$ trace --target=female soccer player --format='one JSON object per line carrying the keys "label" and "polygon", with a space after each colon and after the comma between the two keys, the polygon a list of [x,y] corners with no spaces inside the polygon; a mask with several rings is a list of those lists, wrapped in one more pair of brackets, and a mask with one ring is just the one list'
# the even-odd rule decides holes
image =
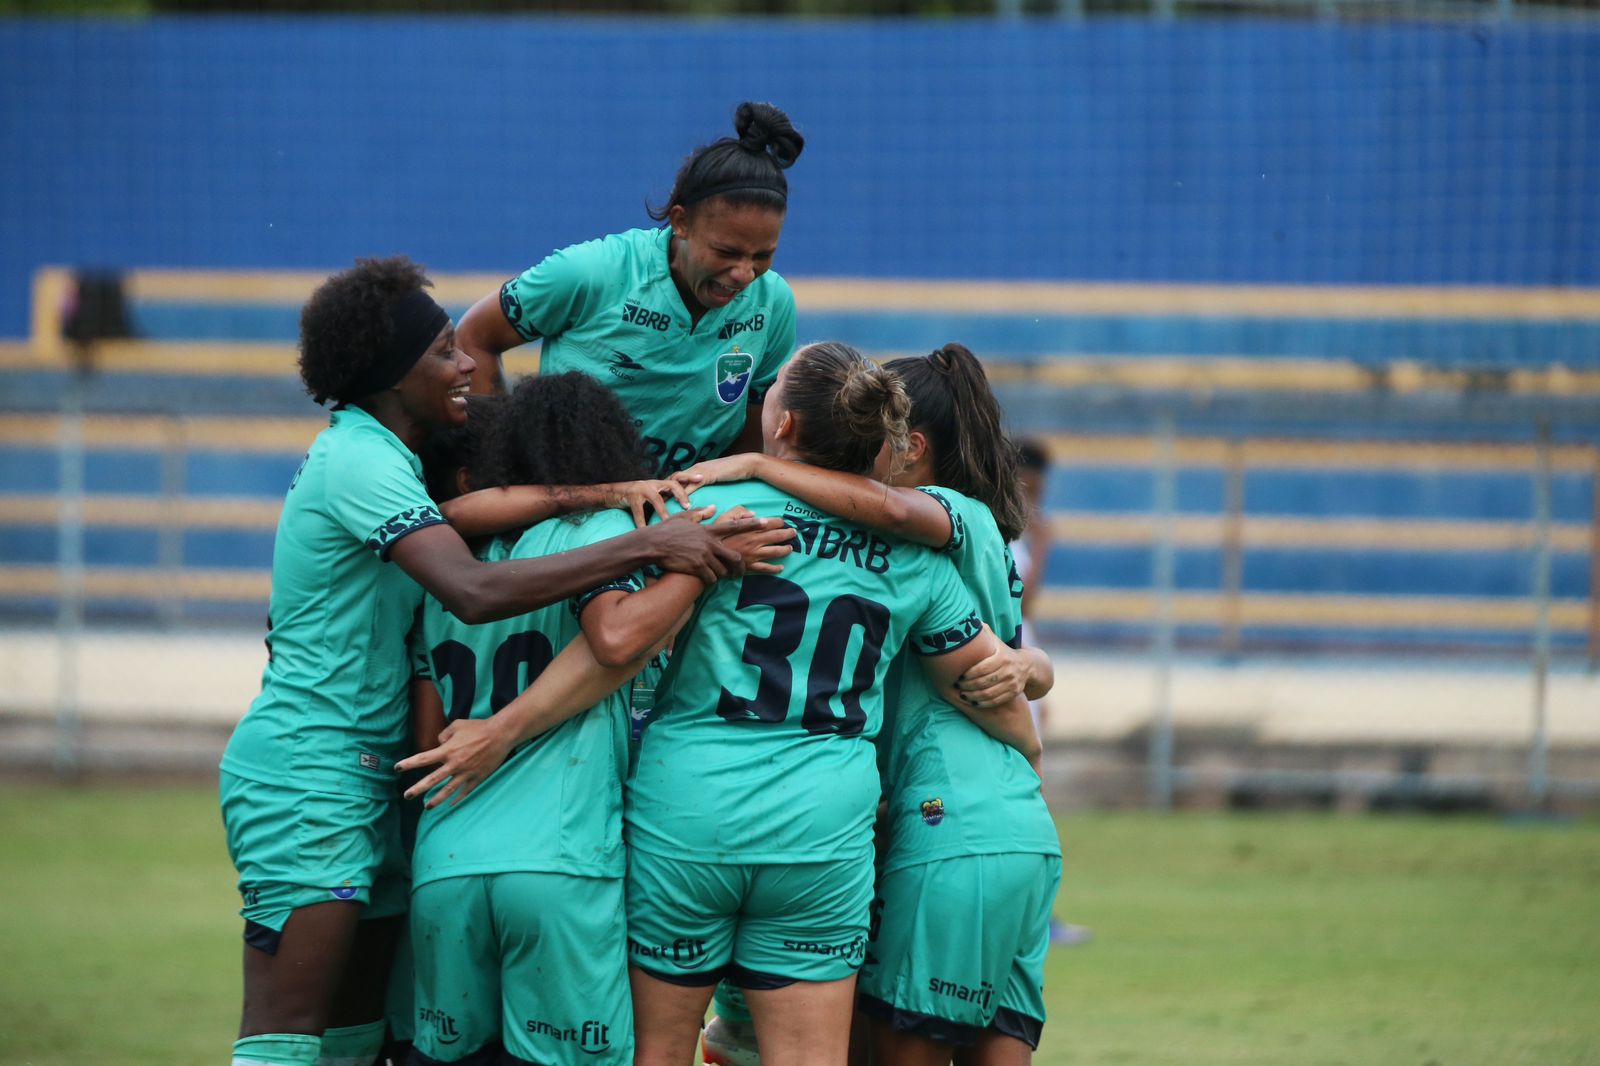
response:
{"label": "female soccer player", "polygon": [[[889,841],[874,909],[874,929],[861,979],[861,1007],[872,1019],[878,1061],[934,1065],[952,1061],[997,1064],[1027,1061],[1043,1026],[1042,970],[1049,939],[1049,909],[1059,882],[1061,849],[1034,771],[1018,753],[986,736],[908,669],[886,723],[886,832]],[[1025,525],[1030,511],[1017,471],[1017,452],[1002,432],[999,408],[978,361],[966,347],[950,343],[927,357],[892,361],[912,401],[905,468],[886,479],[894,486],[761,456],[735,456],[700,465],[683,475],[696,484],[754,475],[818,507],[933,546],[948,554],[979,607],[980,618],[1014,647],[976,665],[959,683],[963,699],[981,705],[1025,695],[1041,697],[1054,680],[1048,658],[1036,649],[1021,650],[1021,587],[1007,547]]]}
{"label": "female soccer player", "polygon": [[[418,992],[415,1060],[424,1063],[501,1061],[563,1064],[629,1063],[633,1049],[623,916],[622,787],[628,764],[629,716],[625,694],[613,693],[522,746],[482,787],[471,803],[434,805],[423,813],[414,857],[412,923]],[[705,585],[695,577],[669,573],[647,588],[636,572],[523,616],[480,626],[465,625],[429,596],[420,620],[421,653],[452,719],[488,719],[529,686],[580,631],[602,666],[639,668],[682,621]],[[642,458],[633,421],[606,387],[579,373],[525,380],[506,401],[472,483],[582,485],[625,481],[641,474]],[[534,559],[608,540],[634,528],[626,512],[609,510],[543,521],[517,536],[495,538],[483,550],[490,559]]]}
{"label": "female soccer player", "polygon": [[[678,638],[629,782],[625,812],[629,843],[627,899],[638,1064],[678,1066],[691,1055],[712,987],[725,974],[747,992],[766,1066],[845,1062],[856,972],[864,956],[872,882],[872,823],[880,791],[871,740],[881,724],[884,678],[891,660],[908,643],[925,659],[933,690],[955,698],[955,680],[997,648],[949,560],[925,548],[885,536],[757,482],[700,489],[718,503],[739,502],[759,514],[782,514],[798,533],[782,577],[754,574],[710,590]],[[886,441],[902,444],[907,403],[900,383],[847,346],[831,342],[803,347],[781,371],[762,415],[766,450],[775,456],[857,474],[869,472]],[[1023,699],[1006,708],[1013,735],[1034,738]]]}
{"label": "female soccer player", "polygon": [[413,262],[400,258],[362,261],[318,288],[302,311],[300,372],[314,399],[336,401],[331,425],[314,442],[288,490],[275,544],[266,670],[260,695],[235,730],[223,756],[220,786],[224,823],[245,906],[244,1006],[235,1063],[273,1066],[371,1059],[381,1042],[384,977],[397,914],[405,909],[393,764],[405,743],[408,666],[404,643],[423,586],[465,620],[488,620],[536,608],[654,561],[712,579],[743,562],[721,539],[754,523],[727,522],[717,529],[675,521],[562,555],[495,565],[479,562],[441,517],[424,490],[414,449],[430,432],[462,422],[473,361],[457,348],[448,315],[426,294],[427,279]]}
{"label": "female soccer player", "polygon": [[760,448],[760,406],[795,341],[794,301],[788,283],[770,270],[786,213],[788,189],[784,172],[801,154],[805,141],[782,111],[766,104],[745,102],[735,112],[736,135],[699,148],[681,166],[666,205],[650,214],[666,226],[624,232],[559,250],[477,302],[461,320],[460,344],[478,363],[475,391],[502,391],[501,353],[542,337],[541,372],[584,371],[614,389],[637,421],[659,476],[729,451]]}

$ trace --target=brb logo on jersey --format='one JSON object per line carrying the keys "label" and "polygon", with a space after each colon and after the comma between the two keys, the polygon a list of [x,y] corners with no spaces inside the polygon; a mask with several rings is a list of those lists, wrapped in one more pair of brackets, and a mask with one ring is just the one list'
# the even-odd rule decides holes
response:
{"label": "brb logo on jersey", "polygon": [[746,393],[753,375],[753,356],[747,353],[740,353],[737,348],[732,352],[719,356],[715,362],[714,379],[717,397],[725,406],[736,402]]}

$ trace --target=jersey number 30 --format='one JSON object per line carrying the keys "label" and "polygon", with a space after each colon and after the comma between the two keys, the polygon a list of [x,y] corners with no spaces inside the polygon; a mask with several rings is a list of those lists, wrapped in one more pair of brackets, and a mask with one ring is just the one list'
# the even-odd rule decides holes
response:
{"label": "jersey number 30", "polygon": [[[852,736],[862,733],[868,717],[860,702],[861,694],[873,684],[891,614],[884,604],[849,593],[832,599],[823,612],[809,672],[801,723],[807,733]],[[772,609],[772,625],[767,635],[750,634],[745,640],[741,661],[757,669],[759,679],[754,697],[741,697],[722,687],[716,712],[728,721],[782,722],[787,716],[795,679],[791,658],[803,642],[811,599],[796,583],[773,575],[747,574],[742,580],[737,606],[740,613],[761,605]],[[862,641],[848,686],[844,684],[845,659],[855,629],[860,628]],[[836,695],[844,716],[835,715],[831,705]]]}

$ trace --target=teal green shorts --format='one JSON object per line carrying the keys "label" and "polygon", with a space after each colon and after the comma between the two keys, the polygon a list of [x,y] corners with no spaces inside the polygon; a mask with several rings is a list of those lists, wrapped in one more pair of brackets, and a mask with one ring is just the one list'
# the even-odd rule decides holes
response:
{"label": "teal green shorts", "polygon": [[779,988],[798,981],[831,981],[854,975],[865,956],[867,925],[872,896],[873,856],[870,846],[850,859],[794,864],[714,864],[660,856],[632,849],[629,854],[627,882],[628,949],[630,963],[659,979],[683,985],[710,986],[726,976],[736,987],[762,989]]}
{"label": "teal green shorts", "polygon": [[414,1047],[431,1062],[507,1061],[493,1058],[500,1046],[515,1061],[565,1066],[631,1063],[634,1046],[621,880],[538,872],[518,872],[445,878],[418,886],[412,896],[411,923],[416,983]]}
{"label": "teal green shorts", "polygon": [[363,919],[390,917],[406,912],[410,867],[401,846],[399,804],[394,801],[281,788],[222,772],[220,783],[221,807],[228,849],[237,871],[247,942],[271,953],[290,914],[298,908],[334,899],[364,904]]}
{"label": "teal green shorts", "polygon": [[864,1012],[901,1030],[958,1046],[969,1046],[983,1029],[994,1029],[1036,1046],[1045,1018],[1043,979],[1052,904],[1060,882],[1061,862],[1056,856],[1011,853],[937,860],[896,870],[881,877],[875,902],[868,958],[860,979],[861,1005]]}

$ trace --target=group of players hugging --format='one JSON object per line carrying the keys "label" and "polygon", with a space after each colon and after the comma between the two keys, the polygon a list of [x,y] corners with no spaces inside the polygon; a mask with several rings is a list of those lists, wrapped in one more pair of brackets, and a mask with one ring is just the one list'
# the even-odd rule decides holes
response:
{"label": "group of players hugging", "polygon": [[[300,373],[311,396],[334,409],[289,487],[276,537],[263,690],[233,733],[221,764],[221,810],[244,904],[244,1003],[233,1066],[399,1063],[690,1064],[712,999],[717,1010],[702,1046],[707,1061],[738,1065],[1026,1063],[1040,1040],[1049,914],[1060,876],[1060,843],[1040,793],[1038,736],[1027,706],[1053,683],[1048,657],[1020,640],[1020,584],[1009,547],[1029,518],[1016,458],[980,363],[960,344],[878,366],[844,342],[796,345],[793,293],[770,268],[787,208],[786,170],[805,143],[782,110],[748,102],[735,111],[735,133],[688,156],[657,223],[556,251],[451,322],[407,258],[362,260],[317,288],[301,312]],[[540,338],[541,372],[505,393],[500,354]]]}

